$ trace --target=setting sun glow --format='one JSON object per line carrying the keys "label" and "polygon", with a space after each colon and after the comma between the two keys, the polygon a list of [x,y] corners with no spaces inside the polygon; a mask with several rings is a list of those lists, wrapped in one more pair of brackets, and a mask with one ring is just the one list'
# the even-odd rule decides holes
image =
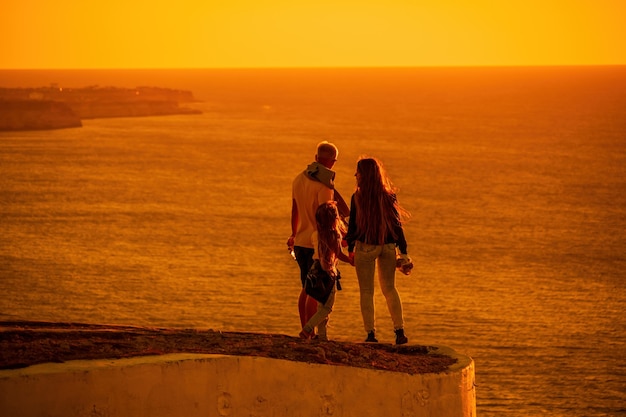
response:
{"label": "setting sun glow", "polygon": [[225,67],[298,67],[462,66],[485,65],[597,65],[626,64],[626,3],[622,0],[519,0],[505,1],[483,0],[388,0],[294,2],[285,0],[241,0],[221,1],[180,0],[175,2],[156,0],[89,2],[73,0],[8,0],[3,3],[0,19],[0,69],[83,68],[202,68]]}

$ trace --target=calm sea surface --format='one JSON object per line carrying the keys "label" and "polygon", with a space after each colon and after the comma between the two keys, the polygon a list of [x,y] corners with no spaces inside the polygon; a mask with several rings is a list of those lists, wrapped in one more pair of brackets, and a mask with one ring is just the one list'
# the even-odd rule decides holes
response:
{"label": "calm sea surface", "polygon": [[[192,105],[204,111],[202,115],[85,120],[83,128],[36,132],[0,133],[0,320],[49,320],[299,334],[296,300],[300,289],[297,266],[288,254],[285,243],[290,233],[291,180],[312,160],[318,140],[328,140],[340,146],[336,186],[348,199],[354,188],[355,163],[361,153],[381,158],[399,191],[400,202],[414,215],[405,228],[416,268],[411,276],[397,276],[405,309],[406,331],[412,343],[447,345],[475,359],[478,416],[626,416],[626,67],[566,67],[558,68],[470,68],[323,70],[37,71],[0,71],[0,87],[58,85],[63,87],[151,85],[191,90],[200,101]],[[339,294],[328,335],[336,340],[361,341],[365,337],[358,305],[358,286],[353,268],[342,266],[344,290]],[[381,294],[377,294],[377,329],[383,342],[393,342],[392,325]]]}

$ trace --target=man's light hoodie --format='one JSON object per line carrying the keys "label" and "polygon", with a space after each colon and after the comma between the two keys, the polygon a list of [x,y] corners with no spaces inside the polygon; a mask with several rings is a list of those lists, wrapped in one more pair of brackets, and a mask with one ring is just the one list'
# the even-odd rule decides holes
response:
{"label": "man's light hoodie", "polygon": [[313,162],[306,167],[305,173],[310,179],[321,182],[323,184],[327,187],[334,190],[334,186],[335,172],[327,168],[318,162]]}

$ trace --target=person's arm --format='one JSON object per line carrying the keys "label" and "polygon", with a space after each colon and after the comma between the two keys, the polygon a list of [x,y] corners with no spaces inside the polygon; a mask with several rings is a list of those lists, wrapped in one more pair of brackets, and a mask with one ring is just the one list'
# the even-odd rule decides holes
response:
{"label": "person's arm", "polygon": [[335,189],[334,190],[334,200],[336,201],[339,214],[342,218],[343,219],[349,216],[350,214],[350,208],[345,201],[339,192]]}
{"label": "person's arm", "polygon": [[338,249],[337,256],[339,260],[344,261],[342,262],[348,263],[353,266],[354,266],[353,262],[353,258],[352,258],[344,253],[339,247]]}
{"label": "person's arm", "polygon": [[295,199],[292,199],[291,223],[292,233],[287,242],[287,244],[290,248],[294,248],[294,243],[299,217],[297,205]]}
{"label": "person's arm", "polygon": [[396,243],[401,254],[406,255],[407,253],[407,243],[406,238],[404,234],[403,228],[401,224],[396,225],[397,242]]}
{"label": "person's arm", "polygon": [[350,213],[348,226],[348,230],[345,238],[348,244],[348,252],[353,252],[354,250],[355,242],[357,237],[356,235],[357,231],[356,220],[356,207],[354,193],[351,198],[350,209]]}
{"label": "person's arm", "polygon": [[335,254],[339,260],[348,263],[353,266],[354,266],[353,261],[353,259],[342,251],[342,248],[341,239],[340,239],[335,242],[335,246],[333,250],[334,250]]}
{"label": "person's arm", "polygon": [[395,194],[393,195],[394,205],[393,213],[395,220],[396,218],[395,226],[393,231],[395,236],[395,240],[399,250],[401,254],[406,255],[407,253],[407,243],[402,224],[399,214],[396,208],[395,209],[395,204],[397,204],[397,197]]}

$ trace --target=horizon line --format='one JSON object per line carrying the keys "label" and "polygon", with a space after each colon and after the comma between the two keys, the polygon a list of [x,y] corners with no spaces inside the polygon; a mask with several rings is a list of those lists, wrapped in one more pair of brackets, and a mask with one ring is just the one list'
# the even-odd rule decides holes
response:
{"label": "horizon line", "polygon": [[242,66],[224,67],[219,66],[213,67],[65,67],[33,68],[0,68],[0,71],[93,71],[145,70],[296,70],[355,69],[440,69],[495,68],[552,68],[575,67],[625,67],[626,63],[622,64],[492,64],[470,65],[443,65],[397,66],[252,66],[246,67]]}

